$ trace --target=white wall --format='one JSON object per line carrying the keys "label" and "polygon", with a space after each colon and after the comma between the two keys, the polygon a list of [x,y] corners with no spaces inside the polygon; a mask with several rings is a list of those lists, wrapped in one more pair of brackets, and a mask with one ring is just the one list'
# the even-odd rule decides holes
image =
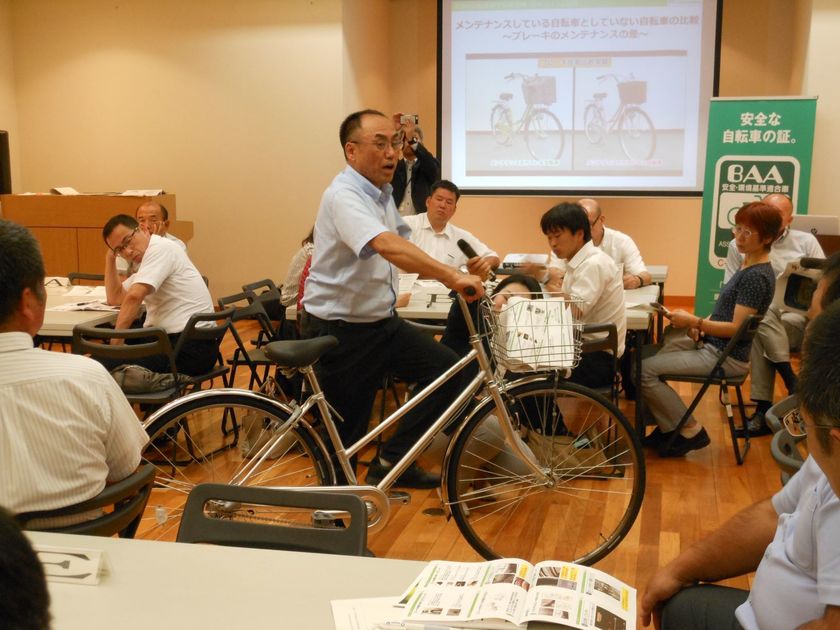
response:
{"label": "white wall", "polygon": [[837,78],[837,38],[840,31],[840,6],[836,0],[813,0],[810,30],[810,42],[806,65],[804,95],[818,95],[815,141],[810,198],[810,211],[814,213],[840,215],[837,192],[832,183],[836,177],[837,149],[840,144],[840,85]]}
{"label": "white wall", "polygon": [[[10,152],[13,157],[17,156],[18,140],[18,121],[17,108],[14,93],[13,31],[11,17],[11,0],[0,0],[0,129],[8,131],[10,140]],[[16,191],[20,190],[20,168],[16,159],[12,159],[12,189]]]}
{"label": "white wall", "polygon": [[22,188],[33,192],[64,184],[85,192],[161,187],[177,195],[178,219],[195,221],[195,236],[188,246],[192,258],[210,281],[214,296],[234,292],[242,283],[269,276],[282,281],[289,259],[311,227],[322,191],[342,164],[336,136],[343,113],[341,0],[245,0],[234,3],[223,0],[127,0],[117,3],[107,0],[16,0],[11,3],[14,26],[15,85],[20,134],[17,158],[22,174]]}

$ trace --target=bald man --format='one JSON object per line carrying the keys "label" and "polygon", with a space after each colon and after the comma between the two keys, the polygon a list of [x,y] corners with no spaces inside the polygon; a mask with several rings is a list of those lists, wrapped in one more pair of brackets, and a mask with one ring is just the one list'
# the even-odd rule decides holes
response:
{"label": "bald man", "polygon": [[[789,393],[795,391],[797,378],[790,365],[790,351],[800,347],[808,318],[798,313],[786,312],[770,306],[758,329],[752,345],[750,360],[751,372],[751,399],[756,402],[756,410],[749,422],[750,435],[755,436],[771,433],[764,421],[764,415],[772,405],[775,377],[775,373],[779,372]],[[762,202],[774,207],[781,213],[783,230],[771,247],[770,262],[777,277],[784,271],[788,263],[804,257],[824,258],[824,252],[813,234],[789,228],[795,211],[791,201],[786,195],[775,193],[762,198]],[[724,278],[725,283],[738,271],[743,263],[743,255],[739,253],[734,240],[730,242]]]}
{"label": "bald man", "polygon": [[[612,258],[616,264],[623,266],[623,285],[625,289],[633,289],[651,284],[651,277],[646,267],[639,250],[632,238],[622,232],[605,227],[605,218],[598,202],[590,198],[579,199],[578,204],[583,207],[588,216],[591,228],[591,240],[594,245],[599,248]],[[559,260],[552,252],[549,265],[564,270],[564,261]]]}

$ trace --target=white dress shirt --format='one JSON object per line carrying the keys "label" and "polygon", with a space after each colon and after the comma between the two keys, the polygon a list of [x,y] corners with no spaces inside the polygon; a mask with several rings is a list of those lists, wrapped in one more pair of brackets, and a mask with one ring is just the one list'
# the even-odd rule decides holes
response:
{"label": "white dress shirt", "polygon": [[0,504],[14,513],[45,510],[73,505],[93,497],[105,487],[106,482],[115,482],[131,474],[139,464],[141,451],[147,440],[147,435],[119,387],[102,365],[86,357],[33,348],[32,338],[24,332],[0,333]]}
{"label": "white dress shirt", "polygon": [[410,240],[431,257],[444,264],[458,268],[466,263],[468,259],[458,246],[456,241],[463,239],[471,245],[479,257],[498,256],[496,252],[492,250],[471,233],[448,222],[440,233],[434,231],[425,212],[417,215],[404,217],[405,221],[412,230]]}
{"label": "white dress shirt", "polygon": [[[637,276],[648,271],[638,248],[631,237],[617,230],[605,227],[601,243],[597,247],[609,256],[617,265],[623,265],[623,273]],[[566,263],[551,252],[548,266],[565,269]]]}

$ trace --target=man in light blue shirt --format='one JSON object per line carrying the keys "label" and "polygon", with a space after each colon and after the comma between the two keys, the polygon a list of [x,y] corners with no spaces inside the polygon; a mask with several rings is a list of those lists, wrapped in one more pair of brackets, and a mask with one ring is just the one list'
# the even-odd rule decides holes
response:
{"label": "man in light blue shirt", "polygon": [[[301,321],[304,337],[334,335],[340,344],[321,359],[316,367],[325,395],[345,420],[337,426],[345,446],[353,443],[365,433],[375,396],[387,373],[425,386],[457,361],[455,353],[397,317],[395,309],[398,285],[398,268],[438,280],[463,295],[472,291],[474,300],[484,293],[479,277],[467,275],[437,261],[406,240],[410,234],[393,201],[391,183],[403,137],[390,118],[375,110],[364,110],[348,116],[340,127],[340,139],[347,165],[323,194],[315,226],[315,244],[310,272],[305,285]],[[383,445],[381,458],[373,461],[367,475],[367,483],[377,484],[461,390],[461,380],[455,377],[402,420],[392,438]],[[435,487],[440,479],[413,464],[399,479],[397,484],[412,487]]]}

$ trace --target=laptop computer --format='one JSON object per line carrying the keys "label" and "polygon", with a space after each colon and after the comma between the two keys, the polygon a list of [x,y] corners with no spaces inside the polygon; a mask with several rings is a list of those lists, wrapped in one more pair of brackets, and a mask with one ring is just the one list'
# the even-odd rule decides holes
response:
{"label": "laptop computer", "polygon": [[794,215],[791,224],[791,229],[809,232],[815,235],[840,235],[840,217],[833,215],[812,215]]}

